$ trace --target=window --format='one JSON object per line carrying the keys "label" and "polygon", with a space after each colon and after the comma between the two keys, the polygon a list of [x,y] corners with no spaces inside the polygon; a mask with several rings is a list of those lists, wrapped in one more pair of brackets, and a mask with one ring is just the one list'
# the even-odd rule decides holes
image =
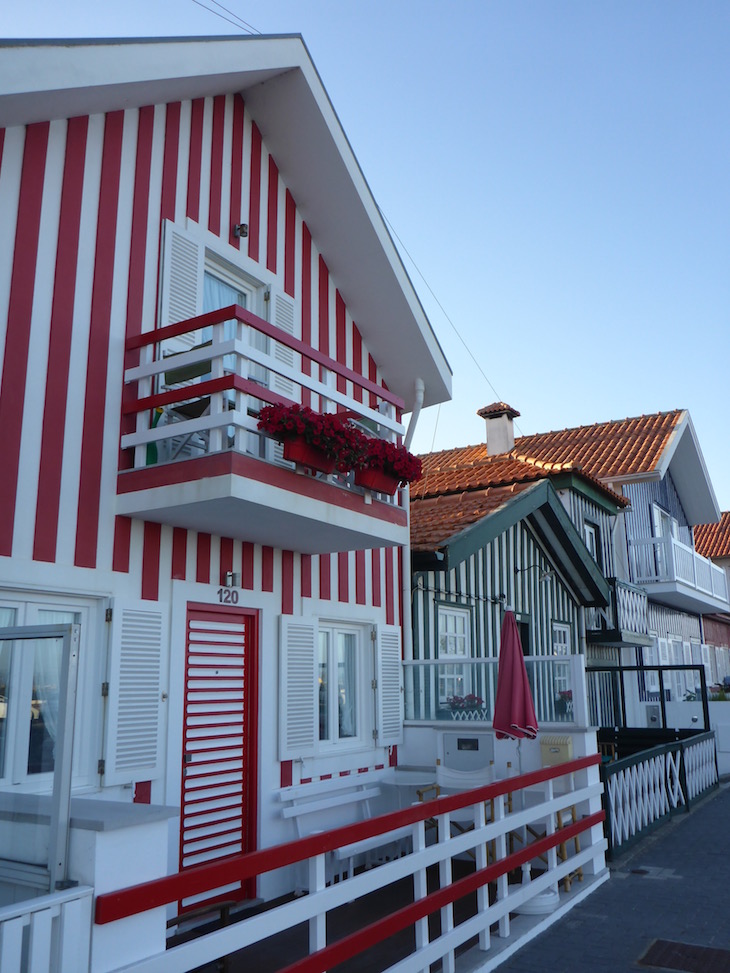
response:
{"label": "window", "polygon": [[[438,657],[441,664],[439,668],[439,700],[443,703],[455,696],[465,696],[472,691],[471,679],[469,668],[461,663],[471,657],[471,644],[470,637],[471,621],[469,609],[440,606],[438,608]],[[451,663],[444,665],[445,660]]]}
{"label": "window", "polygon": [[[564,659],[571,654],[571,630],[568,624],[554,622],[552,626],[552,650],[554,655]],[[568,698],[560,696],[570,690],[570,669],[568,661],[560,661],[555,664],[554,677],[554,688],[557,698]]]}
{"label": "window", "polygon": [[601,562],[600,551],[601,553],[600,536],[600,531],[598,526],[592,522],[586,521],[584,524],[584,541],[589,552],[594,561],[600,566]]}
{"label": "window", "polygon": [[358,630],[321,625],[319,631],[318,696],[319,716],[319,743],[337,744],[342,741],[354,741],[360,736],[359,692],[360,676],[359,672],[360,640]]}

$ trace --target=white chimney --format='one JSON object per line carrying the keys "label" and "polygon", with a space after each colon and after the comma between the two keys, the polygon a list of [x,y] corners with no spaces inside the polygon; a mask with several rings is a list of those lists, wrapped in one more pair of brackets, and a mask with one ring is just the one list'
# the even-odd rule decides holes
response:
{"label": "white chimney", "polygon": [[492,456],[509,452],[514,448],[515,440],[514,436],[513,419],[519,416],[519,412],[504,402],[496,402],[479,410],[477,414],[486,420],[486,435],[487,455]]}

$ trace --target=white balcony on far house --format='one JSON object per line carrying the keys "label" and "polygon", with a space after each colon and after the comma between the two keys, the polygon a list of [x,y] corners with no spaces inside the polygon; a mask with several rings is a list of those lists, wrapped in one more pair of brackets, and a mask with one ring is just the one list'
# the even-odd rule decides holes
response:
{"label": "white balcony on far house", "polygon": [[649,597],[675,608],[696,613],[715,612],[726,612],[730,607],[726,572],[672,536],[645,538],[631,541],[629,547],[631,573],[633,582],[644,587]]}

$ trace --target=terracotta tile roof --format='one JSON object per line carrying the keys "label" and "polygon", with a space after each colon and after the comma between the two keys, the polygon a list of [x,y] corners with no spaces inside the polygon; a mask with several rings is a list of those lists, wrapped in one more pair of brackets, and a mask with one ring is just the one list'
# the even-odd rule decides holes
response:
{"label": "terracotta tile roof", "polygon": [[534,466],[512,458],[506,454],[490,458],[484,445],[447,450],[421,456],[424,471],[421,480],[411,486],[411,500],[427,497],[513,484],[517,482],[532,482],[544,478],[545,473]]}
{"label": "terracotta tile roof", "polygon": [[704,557],[711,558],[730,558],[730,512],[723,512],[719,523],[698,525],[694,527],[695,550]]}
{"label": "terracotta tile roof", "polygon": [[522,414],[504,402],[498,401],[482,408],[478,410],[477,415],[484,418],[500,416],[505,414],[512,418],[518,417]]}
{"label": "terracotta tile roof", "polygon": [[411,550],[428,552],[436,550],[458,533],[497,510],[518,494],[530,486],[530,482],[525,482],[430,497],[410,504],[411,529]]}
{"label": "terracotta tile roof", "polygon": [[600,480],[653,472],[657,467],[673,432],[685,414],[683,409],[557,431],[520,437],[510,455],[529,463],[540,464],[545,471],[554,470],[566,463]]}

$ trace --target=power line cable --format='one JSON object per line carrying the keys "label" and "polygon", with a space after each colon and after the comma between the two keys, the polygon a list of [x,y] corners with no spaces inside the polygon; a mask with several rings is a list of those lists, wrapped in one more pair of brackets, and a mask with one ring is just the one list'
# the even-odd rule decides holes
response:
{"label": "power line cable", "polygon": [[[408,258],[454,332],[457,336],[483,378],[498,400],[502,402],[502,398],[484,371],[473,353],[462,336],[417,264],[390,221],[379,206],[378,208],[382,216],[396,240]],[[518,424],[514,423],[517,429],[522,433]]]}
{"label": "power line cable", "polygon": [[223,5],[216,0],[210,0],[210,2],[233,16],[242,25],[253,33],[258,34],[263,33],[237,15],[236,13]]}
{"label": "power line cable", "polygon": [[[251,34],[260,32],[252,28],[239,18],[233,20],[207,6],[199,0],[190,0],[205,10],[245,32]],[[211,2],[216,2],[216,0],[211,0]],[[228,8],[222,7],[226,11]],[[234,13],[233,17],[238,17]],[[218,6],[223,6],[219,4]]]}

